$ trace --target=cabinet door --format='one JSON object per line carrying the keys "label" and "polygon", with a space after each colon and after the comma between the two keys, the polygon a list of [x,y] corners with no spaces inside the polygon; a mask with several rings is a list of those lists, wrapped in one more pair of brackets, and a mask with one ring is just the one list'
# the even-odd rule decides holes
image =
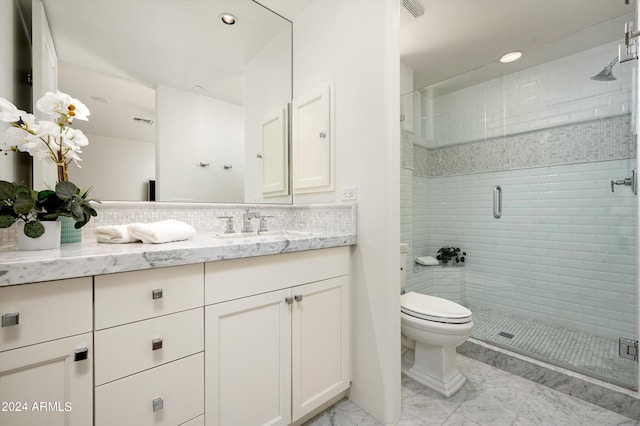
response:
{"label": "cabinet door", "polygon": [[262,123],[262,192],[265,197],[284,195],[288,195],[289,191],[288,172],[288,162],[287,111],[285,108],[281,108],[277,112],[264,117]]}
{"label": "cabinet door", "polygon": [[284,301],[292,293],[289,289],[257,295],[205,307],[205,400],[206,424],[210,426],[267,425],[288,425],[291,419],[291,306]]}
{"label": "cabinet door", "polygon": [[325,86],[320,89],[307,93],[294,100],[292,116],[293,160],[293,183],[294,193],[329,191],[333,189],[333,146],[331,126],[331,115],[330,86]]}
{"label": "cabinet door", "polygon": [[349,276],[335,278],[293,288],[294,297],[292,321],[292,409],[294,422],[348,388],[350,383],[350,359]]}
{"label": "cabinet door", "polygon": [[[81,335],[7,351],[0,353],[0,419],[0,425],[23,426],[53,426],[57,425],[74,426],[92,425],[93,421],[92,338],[92,332]],[[86,348],[88,352],[80,352],[87,355],[86,359],[75,361],[76,350]]]}

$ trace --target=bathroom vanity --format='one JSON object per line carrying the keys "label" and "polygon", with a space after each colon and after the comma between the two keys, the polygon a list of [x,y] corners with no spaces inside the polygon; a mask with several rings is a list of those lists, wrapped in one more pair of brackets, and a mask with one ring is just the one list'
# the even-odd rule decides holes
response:
{"label": "bathroom vanity", "polygon": [[356,243],[356,235],[321,235],[253,241],[249,238],[221,239],[205,235],[189,241],[158,245],[129,244],[125,245],[79,244],[44,252],[0,252],[0,424],[23,425],[111,425],[115,424],[212,425],[292,424],[311,415],[350,387],[350,246]]}

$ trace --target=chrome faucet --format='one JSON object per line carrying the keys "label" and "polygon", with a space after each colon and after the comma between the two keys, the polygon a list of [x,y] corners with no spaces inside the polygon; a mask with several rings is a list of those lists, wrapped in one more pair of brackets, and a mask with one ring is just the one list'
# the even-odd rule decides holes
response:
{"label": "chrome faucet", "polygon": [[245,233],[249,233],[253,232],[250,220],[253,218],[258,218],[261,216],[256,212],[252,212],[248,209],[246,209],[244,213],[242,215],[243,223],[243,227],[242,232]]}

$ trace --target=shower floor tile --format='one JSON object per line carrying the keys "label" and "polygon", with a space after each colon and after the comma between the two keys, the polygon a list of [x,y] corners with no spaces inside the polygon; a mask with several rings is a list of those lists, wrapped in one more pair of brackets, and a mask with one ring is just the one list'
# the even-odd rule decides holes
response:
{"label": "shower floor tile", "polygon": [[551,325],[492,310],[483,309],[477,306],[471,306],[475,325],[471,336],[518,353],[529,356],[618,385],[635,388],[635,369],[637,364],[631,360],[620,358],[618,354],[618,341],[579,331]]}

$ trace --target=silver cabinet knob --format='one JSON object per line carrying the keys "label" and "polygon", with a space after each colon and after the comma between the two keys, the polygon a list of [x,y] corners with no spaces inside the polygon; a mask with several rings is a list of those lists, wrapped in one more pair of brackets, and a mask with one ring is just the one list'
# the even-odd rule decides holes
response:
{"label": "silver cabinet knob", "polygon": [[160,338],[156,338],[152,340],[152,349],[153,351],[158,350],[163,348],[163,340]]}
{"label": "silver cabinet knob", "polygon": [[84,347],[82,348],[76,349],[74,353],[74,362],[82,361],[88,359],[88,348]]}
{"label": "silver cabinet knob", "polygon": [[287,296],[286,298],[285,296],[285,302],[290,305],[293,303],[293,298],[291,296]]}
{"label": "silver cabinet knob", "polygon": [[14,326],[19,324],[19,313],[8,313],[3,315],[2,314],[1,326],[4,327]]}
{"label": "silver cabinet knob", "polygon": [[152,292],[152,299],[159,299],[163,298],[163,290],[161,289],[153,289]]}
{"label": "silver cabinet knob", "polygon": [[303,295],[299,294],[295,294],[297,295],[294,295],[294,298],[296,302],[299,302],[303,300]]}
{"label": "silver cabinet knob", "polygon": [[154,413],[163,409],[163,399],[161,398],[157,398],[152,401],[152,407]]}

